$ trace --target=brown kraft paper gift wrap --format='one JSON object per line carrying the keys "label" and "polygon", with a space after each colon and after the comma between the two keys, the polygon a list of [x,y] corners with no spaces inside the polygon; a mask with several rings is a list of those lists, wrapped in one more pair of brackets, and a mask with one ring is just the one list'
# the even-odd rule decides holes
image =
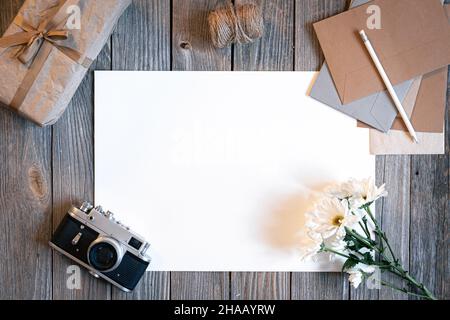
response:
{"label": "brown kraft paper gift wrap", "polygon": [[[97,57],[112,31],[118,19],[131,2],[131,0],[26,0],[20,10],[18,14],[0,40],[0,103],[7,106],[14,111],[41,126],[51,125],[56,122],[65,110],[87,71],[91,62]],[[73,5],[80,9],[80,30],[70,30],[65,27],[68,18],[73,12]]]}

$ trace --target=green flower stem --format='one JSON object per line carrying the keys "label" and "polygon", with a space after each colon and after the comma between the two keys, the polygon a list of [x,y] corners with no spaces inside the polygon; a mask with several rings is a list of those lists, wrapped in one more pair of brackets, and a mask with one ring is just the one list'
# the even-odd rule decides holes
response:
{"label": "green flower stem", "polygon": [[378,222],[373,215],[370,208],[370,206],[371,205],[363,207],[371,219],[375,226],[377,232],[385,243],[392,257],[397,264],[398,262],[398,261],[395,257],[394,253],[391,247],[386,235],[382,230],[378,223]]}
{"label": "green flower stem", "polygon": [[[359,221],[358,223],[361,228],[364,232],[369,239],[370,237],[370,232],[367,226],[367,224],[366,220],[363,220],[364,224]],[[357,216],[352,210],[351,213],[352,215]],[[348,206],[350,210],[350,205],[348,205]]]}
{"label": "green flower stem", "polygon": [[350,259],[351,257],[342,253],[332,249],[325,246],[323,246],[321,250],[323,252],[327,252],[332,253],[345,258]]}
{"label": "green flower stem", "polygon": [[437,300],[437,298],[421,283],[420,283],[399,265],[395,265],[397,266],[393,266],[401,275],[399,276],[408,282],[413,286],[419,289],[423,292],[424,292],[427,299],[432,300]]}
{"label": "green flower stem", "polygon": [[370,238],[366,238],[357,233],[355,230],[352,230],[347,227],[345,227],[346,232],[355,238],[363,243],[369,248],[373,248],[372,241]]}
{"label": "green flower stem", "polygon": [[370,239],[370,233],[367,228],[367,225],[362,224],[364,223],[359,222],[359,225],[366,235],[368,239],[369,237]]}
{"label": "green flower stem", "polygon": [[[369,207],[365,206],[364,208],[367,213],[374,224],[376,229],[376,234],[378,234],[380,238],[379,246],[373,245],[373,241],[368,233],[363,229],[367,237],[362,236],[354,230],[347,228],[345,228],[347,234],[348,234],[364,245],[367,249],[376,251],[385,263],[372,263],[381,268],[385,269],[399,277],[414,287],[420,290],[423,294],[418,294],[404,289],[398,288],[388,283],[384,283],[385,286],[388,286],[407,294],[431,300],[437,300],[435,296],[421,283],[420,283],[414,278],[401,266],[392,249],[385,233],[381,229],[377,221],[373,215]],[[390,258],[385,255],[383,241],[388,249],[391,257]],[[358,258],[358,263],[362,263],[367,265],[367,263]],[[346,256],[341,254],[340,254],[342,256]]]}
{"label": "green flower stem", "polygon": [[366,232],[367,237],[371,239],[371,236],[368,225],[367,224],[367,220],[364,216],[363,221]]}
{"label": "green flower stem", "polygon": [[[387,282],[379,280],[382,285],[383,285],[404,293],[410,295],[430,300],[437,300],[434,296],[423,284],[419,283],[404,270],[399,266],[394,265],[393,262],[389,261],[385,259],[389,264],[384,264],[374,263],[371,265],[375,265],[380,268],[386,269],[397,276],[403,279],[412,284],[426,294],[423,295],[415,293],[402,288],[399,288]],[[347,259],[355,259],[358,263],[367,264],[357,256],[349,257],[351,256],[342,253],[330,248],[323,246],[321,250],[323,252],[327,252],[332,253]]]}
{"label": "green flower stem", "polygon": [[403,288],[400,288],[393,285],[384,281],[380,280],[379,283],[384,286],[388,287],[403,293],[414,296],[426,299],[430,298],[428,296],[419,294],[412,292],[409,291]]}
{"label": "green flower stem", "polygon": [[[365,206],[364,208],[375,225],[378,234],[380,235],[381,241],[385,243],[393,260],[393,268],[399,272],[394,274],[396,274],[414,286],[418,288],[425,293],[426,297],[432,300],[436,300],[436,297],[421,283],[416,280],[406,271],[400,266],[399,260],[394,253],[392,248],[387,237],[386,233],[382,231],[377,221],[374,217],[369,206]],[[380,253],[387,262],[391,262],[384,254]]]}

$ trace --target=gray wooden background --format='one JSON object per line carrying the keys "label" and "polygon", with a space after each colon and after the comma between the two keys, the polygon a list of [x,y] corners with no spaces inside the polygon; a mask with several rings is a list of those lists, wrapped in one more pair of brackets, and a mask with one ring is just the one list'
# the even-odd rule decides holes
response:
{"label": "gray wooden background", "polygon": [[[356,290],[349,287],[346,277],[337,273],[220,273],[148,272],[133,294],[125,294],[102,281],[96,280],[83,271],[81,291],[66,289],[67,269],[71,262],[50,250],[47,244],[53,231],[71,204],[86,199],[93,199],[94,168],[93,163],[93,70],[317,70],[324,60],[310,23],[343,11],[349,4],[344,0],[258,0],[264,9],[266,32],[264,38],[252,45],[237,45],[229,49],[217,50],[210,46],[206,22],[207,12],[223,1],[209,0],[134,0],[132,5],[120,20],[108,43],[92,67],[62,119],[52,127],[41,129],[4,110],[0,110],[0,298],[9,299],[293,299],[405,299],[404,295],[396,293],[389,289],[369,290],[363,287]],[[441,156],[390,156],[377,158],[377,181],[386,182],[390,196],[378,207],[382,212],[382,224],[391,239],[404,264],[440,298],[450,298],[449,264],[449,154]],[[0,0],[0,31],[2,34],[17,12],[24,0]]]}

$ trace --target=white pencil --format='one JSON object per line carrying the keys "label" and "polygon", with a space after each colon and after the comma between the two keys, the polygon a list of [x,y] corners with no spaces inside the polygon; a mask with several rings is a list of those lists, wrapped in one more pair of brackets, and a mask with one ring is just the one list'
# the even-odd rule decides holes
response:
{"label": "white pencil", "polygon": [[364,30],[360,30],[360,35],[374,63],[379,73],[383,80],[386,87],[392,98],[394,103],[406,126],[410,134],[414,141],[414,142],[418,143],[417,136],[408,116],[405,111],[386,73],[375,51]]}

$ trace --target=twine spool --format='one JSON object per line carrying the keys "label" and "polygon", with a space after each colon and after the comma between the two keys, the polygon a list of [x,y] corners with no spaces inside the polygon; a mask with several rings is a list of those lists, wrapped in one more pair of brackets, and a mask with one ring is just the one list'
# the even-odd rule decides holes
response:
{"label": "twine spool", "polygon": [[262,36],[264,32],[264,22],[260,8],[256,4],[250,3],[235,7],[230,1],[226,6],[210,12],[208,16],[208,22],[212,41],[215,47],[219,48],[223,48],[235,43],[250,43]]}

